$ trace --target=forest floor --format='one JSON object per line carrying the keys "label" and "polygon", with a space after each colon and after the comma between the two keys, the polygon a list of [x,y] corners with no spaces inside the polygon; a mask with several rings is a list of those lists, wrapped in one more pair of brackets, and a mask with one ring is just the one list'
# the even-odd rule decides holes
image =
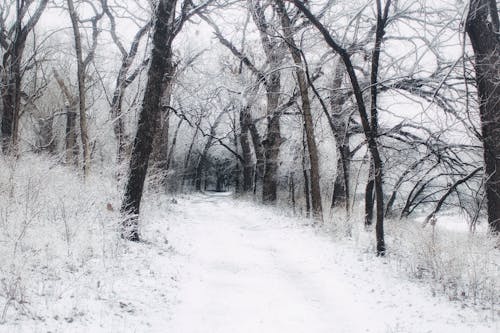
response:
{"label": "forest floor", "polygon": [[87,264],[86,274],[72,283],[53,304],[45,304],[45,313],[38,319],[19,318],[0,326],[0,332],[81,332],[170,332],[174,333],[311,332],[382,332],[500,332],[497,310],[470,307],[441,295],[432,295],[431,289],[422,282],[411,280],[397,269],[388,258],[376,258],[372,251],[363,251],[351,240],[335,240],[327,233],[307,225],[307,221],[286,216],[276,210],[241,200],[235,200],[228,194],[185,195],[174,201],[147,203],[142,210],[157,212],[144,218],[150,220],[143,227],[144,242],[136,244],[124,243],[120,257],[105,268],[93,269]]}

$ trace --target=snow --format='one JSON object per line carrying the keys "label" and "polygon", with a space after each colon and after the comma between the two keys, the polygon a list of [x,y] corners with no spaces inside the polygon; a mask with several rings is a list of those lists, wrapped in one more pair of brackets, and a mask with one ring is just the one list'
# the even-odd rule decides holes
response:
{"label": "snow", "polygon": [[143,243],[129,243],[110,236],[113,230],[103,239],[107,244],[106,255],[94,255],[85,262],[72,266],[46,263],[54,272],[33,271],[32,281],[25,281],[29,314],[8,307],[6,322],[0,325],[0,332],[176,332],[183,333],[212,332],[499,332],[498,315],[495,309],[483,310],[447,300],[444,296],[433,296],[430,288],[409,278],[394,267],[389,258],[376,258],[372,251],[364,250],[353,240],[335,240],[323,229],[315,229],[304,220],[287,216],[276,209],[233,198],[229,193],[184,195],[174,200],[166,196],[148,195],[143,206],[142,224]]}
{"label": "snow", "polygon": [[494,332],[499,330],[498,322],[483,321],[481,315],[440,298],[431,296],[429,291],[399,276],[386,264],[386,260],[374,258],[371,254],[363,254],[344,243],[335,243],[324,234],[302,225],[296,220],[278,215],[274,212],[218,195],[209,195],[180,203],[179,210],[183,212],[183,223],[178,231],[189,244],[180,252],[188,256],[179,293],[180,304],[173,310],[173,317],[166,330],[172,332]]}

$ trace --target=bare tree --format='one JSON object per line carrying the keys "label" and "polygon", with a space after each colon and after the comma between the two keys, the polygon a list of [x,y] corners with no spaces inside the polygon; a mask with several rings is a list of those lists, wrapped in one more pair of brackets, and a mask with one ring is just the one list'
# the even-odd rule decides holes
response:
{"label": "bare tree", "polygon": [[488,221],[491,231],[497,234],[500,232],[500,142],[500,116],[499,112],[500,108],[500,25],[496,0],[471,0],[465,26],[474,50],[477,87],[479,98],[479,109],[481,118],[484,153]]}
{"label": "bare tree", "polygon": [[121,55],[121,65],[117,76],[114,90],[111,102],[111,115],[113,118],[113,127],[117,143],[117,160],[119,164],[123,161],[128,140],[125,130],[125,125],[122,112],[123,97],[127,88],[136,78],[147,63],[149,59],[145,59],[135,69],[131,69],[139,49],[139,45],[142,39],[146,36],[151,26],[150,21],[140,27],[134,36],[128,50],[127,50],[118,36],[116,30],[116,22],[114,13],[108,4],[108,0],[103,0],[102,4],[104,12],[109,19],[110,23],[110,33],[114,43],[119,50]]}
{"label": "bare tree", "polygon": [[198,11],[210,4],[210,0],[196,7],[191,1],[182,2],[180,13],[176,18],[176,10],[177,0],[159,0],[156,8],[154,28],[152,39],[153,44],[151,53],[150,64],[141,110],[139,115],[138,126],[131,155],[129,170],[121,211],[124,216],[122,235],[126,240],[140,241],[138,226],[140,205],[150,156],[153,146],[153,140],[158,123],[160,104],[164,86],[172,79],[171,75],[168,71],[172,56],[172,44],[175,37],[181,30],[185,22]]}
{"label": "bare tree", "polygon": [[353,64],[351,60],[351,54],[335,40],[325,27],[311,11],[299,0],[292,0],[295,5],[312,23],[320,32],[323,36],[327,44],[341,57],[349,77],[351,83],[362,125],[371,155],[374,162],[375,191],[377,204],[377,221],[376,226],[377,254],[381,256],[385,254],[384,228],[383,175],[383,166],[378,144],[377,139],[378,124],[377,107],[378,71],[380,48],[384,35],[391,1],[387,0],[386,5],[382,9],[381,0],[376,1],[377,22],[375,42],[375,46],[372,55],[371,80],[371,99],[370,116],[367,111],[362,90]]}
{"label": "bare tree", "polygon": [[290,51],[295,67],[296,78],[298,82],[299,89],[302,103],[301,108],[304,121],[304,127],[309,155],[311,179],[311,196],[313,216],[317,219],[321,221],[323,220],[322,204],[320,183],[319,162],[318,150],[317,146],[311,109],[311,102],[309,96],[309,88],[303,64],[301,52],[295,41],[294,30],[288,13],[282,0],[276,0],[278,11],[281,17],[284,39]]}
{"label": "bare tree", "polygon": [[86,70],[88,66],[93,60],[97,46],[97,39],[100,31],[97,26],[98,21],[102,18],[103,12],[98,12],[96,8],[92,5],[95,15],[89,19],[92,27],[92,40],[91,45],[85,57],[83,56],[83,52],[80,28],[80,23],[84,23],[84,21],[80,20],[76,11],[73,0],[67,0],[68,9],[72,25],[76,56],[77,66],[78,96],[79,112],[80,132],[83,154],[83,165],[84,177],[88,176],[90,168],[90,146],[87,121],[86,90]]}
{"label": "bare tree", "polygon": [[[3,51],[1,67],[0,68],[1,80],[0,89],[2,100],[2,106],[1,143],[4,154],[17,149],[22,90],[21,86],[24,70],[22,62],[27,38],[39,20],[47,5],[48,0],[42,0],[37,2],[16,0],[15,3],[15,16],[14,20],[10,26],[8,26],[9,13],[8,9],[0,13],[0,46]],[[33,10],[31,16],[27,15]],[[12,1],[10,5],[14,4]]]}

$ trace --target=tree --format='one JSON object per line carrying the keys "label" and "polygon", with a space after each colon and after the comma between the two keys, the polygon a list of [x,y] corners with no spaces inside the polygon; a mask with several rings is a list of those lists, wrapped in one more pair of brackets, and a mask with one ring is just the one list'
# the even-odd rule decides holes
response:
{"label": "tree", "polygon": [[307,81],[301,52],[295,41],[294,32],[291,21],[284,4],[281,0],[276,0],[279,14],[281,17],[284,39],[290,51],[295,67],[296,78],[298,82],[299,89],[302,103],[301,108],[304,121],[304,127],[309,156],[311,179],[311,196],[313,216],[322,222],[323,218],[320,182],[319,160],[311,109],[311,102],[309,96],[309,86]]}
{"label": "tree", "polygon": [[83,165],[84,177],[88,176],[90,167],[90,147],[87,120],[86,93],[86,70],[88,66],[93,60],[97,46],[97,38],[100,31],[97,26],[97,22],[101,19],[104,13],[98,13],[95,7],[91,5],[96,15],[87,20],[92,24],[92,42],[85,58],[83,55],[83,50],[80,29],[79,25],[82,21],[78,18],[78,14],[75,9],[73,0],[67,0],[68,9],[72,25],[77,65],[78,96],[80,131],[80,135],[82,144],[83,156]]}
{"label": "tree", "polygon": [[125,130],[125,126],[122,111],[123,99],[127,88],[136,78],[150,59],[146,59],[133,70],[131,68],[139,50],[139,45],[144,36],[146,36],[151,26],[151,22],[147,22],[141,26],[134,36],[127,52],[127,50],[118,36],[116,30],[116,23],[115,16],[110,7],[107,0],[103,0],[102,4],[104,12],[109,19],[110,23],[110,33],[114,43],[119,50],[121,55],[121,65],[117,76],[114,90],[111,102],[111,115],[113,118],[113,127],[117,143],[117,160],[119,164],[123,161],[126,149],[128,139]]}
{"label": "tree", "polygon": [[368,112],[365,103],[362,89],[359,82],[354,66],[351,60],[351,54],[335,40],[325,27],[300,0],[292,0],[295,5],[312,23],[320,32],[323,36],[327,44],[341,57],[349,77],[351,83],[363,129],[374,164],[374,171],[377,219],[376,226],[377,255],[381,256],[385,255],[384,227],[383,172],[383,166],[378,143],[377,144],[378,120],[377,95],[378,89],[378,70],[381,45],[385,32],[391,0],[388,0],[383,8],[380,0],[376,1],[377,22],[376,31],[375,43],[372,55],[371,77],[370,94],[371,98],[370,115]]}
{"label": "tree", "polygon": [[153,141],[158,124],[163,88],[169,84],[173,73],[168,73],[168,69],[173,67],[171,65],[173,52],[172,45],[175,37],[181,30],[185,22],[198,11],[210,4],[211,0],[196,6],[190,1],[183,2],[179,16],[175,16],[177,0],[159,0],[156,8],[150,61],[141,109],[139,114],[138,125],[130,158],[129,169],[121,210],[124,217],[122,228],[122,237],[128,240],[135,241],[140,241],[138,227],[140,206],[151,152],[153,147]]}
{"label": "tree", "polygon": [[471,0],[465,26],[468,35],[471,41],[475,57],[475,66],[480,115],[482,128],[482,136],[484,149],[485,181],[487,204],[488,223],[491,231],[497,235],[500,231],[500,114],[500,25],[496,0]]}
{"label": "tree", "polygon": [[[19,122],[21,110],[21,97],[22,93],[21,84],[24,72],[23,60],[23,56],[27,39],[29,35],[39,20],[47,5],[48,0],[42,0],[38,2],[15,0],[15,17],[10,28],[7,24],[9,11],[7,10],[0,14],[0,48],[3,49],[2,62],[0,68],[1,79],[0,84],[0,89],[2,100],[2,104],[1,145],[4,153],[12,152],[17,149],[18,140]],[[31,11],[30,7],[35,7],[31,16],[27,15]]]}

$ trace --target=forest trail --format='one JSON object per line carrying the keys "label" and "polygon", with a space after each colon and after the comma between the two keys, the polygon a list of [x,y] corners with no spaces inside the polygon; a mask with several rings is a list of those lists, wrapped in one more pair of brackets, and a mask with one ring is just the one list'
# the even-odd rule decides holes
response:
{"label": "forest trail", "polygon": [[383,259],[371,258],[372,254],[359,252],[345,244],[339,244],[309,227],[298,225],[296,220],[280,216],[269,209],[263,209],[251,204],[234,200],[227,194],[212,194],[179,201],[179,207],[184,215],[176,233],[185,245],[175,249],[183,256],[187,256],[179,282],[178,303],[172,308],[172,318],[165,332],[288,332],[494,332],[496,328],[466,319],[459,305],[438,297],[432,297],[429,290],[398,276]]}

